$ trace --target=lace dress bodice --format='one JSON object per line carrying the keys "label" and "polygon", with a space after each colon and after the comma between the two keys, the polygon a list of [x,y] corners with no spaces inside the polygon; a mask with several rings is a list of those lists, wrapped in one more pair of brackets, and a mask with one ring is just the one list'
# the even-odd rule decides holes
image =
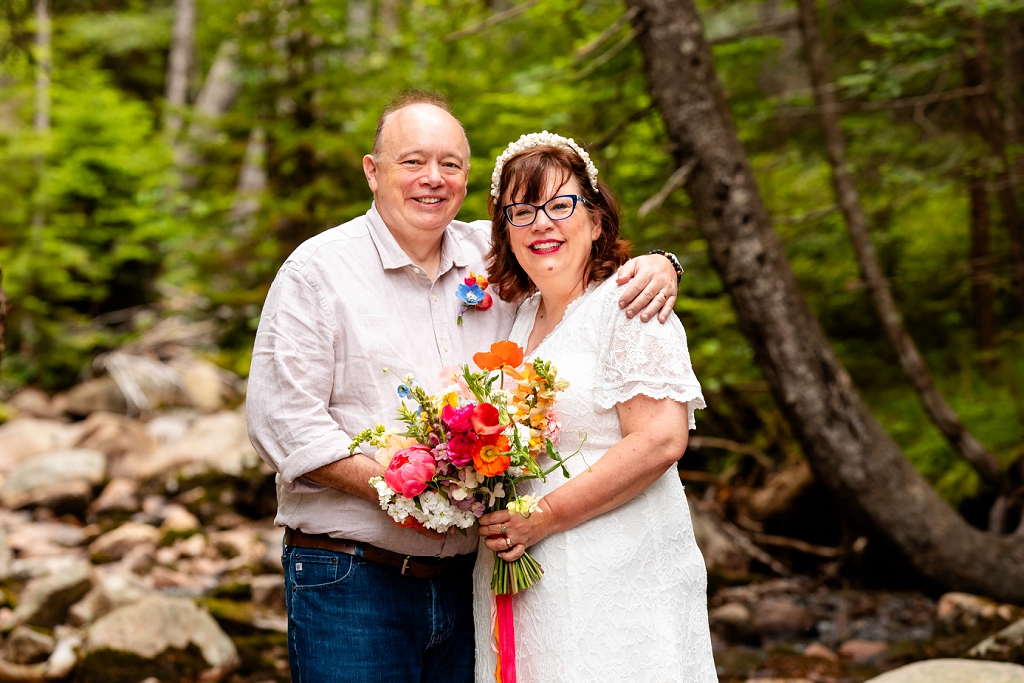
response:
{"label": "lace dress bodice", "polygon": [[[514,599],[518,672],[521,683],[610,680],[704,683],[717,680],[711,649],[707,615],[705,565],[694,538],[685,497],[674,467],[632,501],[564,532],[550,536],[528,550],[546,571],[543,580]],[[627,319],[617,304],[621,290],[612,279],[591,288],[568,307],[561,321],[530,355],[552,361],[571,386],[561,394],[554,408],[562,427],[559,451],[565,454],[581,451],[567,462],[571,476],[577,476],[623,438],[615,405],[640,394],[688,403],[690,427],[694,428],[693,410],[705,407],[700,387],[691,367],[684,331],[675,315],[664,325]],[[478,683],[493,681],[495,657],[489,646],[490,582],[494,555],[482,545],[474,579]],[[524,347],[533,326],[539,302],[537,295],[522,303],[510,338]],[[519,490],[537,495],[549,493],[567,480],[557,472],[544,482],[532,481]]]}

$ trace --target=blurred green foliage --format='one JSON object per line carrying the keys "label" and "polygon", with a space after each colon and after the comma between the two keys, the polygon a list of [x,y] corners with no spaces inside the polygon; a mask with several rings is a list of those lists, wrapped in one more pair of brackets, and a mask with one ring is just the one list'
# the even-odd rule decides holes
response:
{"label": "blurred green foliage", "polygon": [[[13,308],[2,375],[6,390],[33,383],[52,391],[67,387],[88,370],[93,355],[131,339],[140,329],[117,311],[186,300],[190,315],[219,321],[218,362],[244,375],[263,298],[280,262],[304,239],[364,212],[371,199],[361,168],[382,104],[404,87],[428,87],[447,93],[468,132],[473,152],[469,193],[459,218],[484,218],[492,159],[520,133],[548,128],[589,143],[596,163],[622,200],[625,232],[640,252],[656,246],[677,252],[687,269],[677,310],[687,329],[695,366],[712,399],[706,423],[713,432],[757,445],[780,461],[797,452],[765,387],[681,190],[642,219],[636,211],[670,176],[676,164],[644,81],[642,65],[627,23],[595,42],[625,11],[619,0],[542,0],[515,16],[481,29],[481,22],[516,3],[498,0],[199,0],[192,100],[225,39],[239,44],[240,98],[203,143],[194,190],[179,185],[161,120],[173,8],[172,0],[54,0],[53,131],[34,133],[30,0],[7,0],[17,21],[0,19],[0,34],[13,37],[0,68],[0,258]],[[939,384],[971,430],[1006,463],[1024,454],[1024,325],[1010,288],[1009,251],[998,203],[992,202],[998,350],[975,351],[970,283],[970,239],[964,165],[980,144],[965,127],[963,99],[922,108],[888,108],[844,114],[849,151],[881,261],[912,332]],[[919,469],[952,501],[977,493],[978,480],[928,422],[884,338],[864,291],[832,189],[795,29],[715,46],[715,59],[738,129],[800,286],[873,409]],[[997,81],[1003,73],[1003,26],[1024,20],[1024,2],[949,0],[821,4],[822,25],[841,99],[864,103],[958,88],[970,15],[984,14]],[[230,217],[247,140],[255,127],[265,130],[267,187],[253,221],[242,228]],[[795,11],[792,3],[708,0],[702,3],[708,34],[719,37]],[[1020,113],[1021,92],[999,91],[1001,105]],[[723,470],[736,460],[730,455],[710,464]],[[473,26],[478,29],[454,40],[445,37]]]}

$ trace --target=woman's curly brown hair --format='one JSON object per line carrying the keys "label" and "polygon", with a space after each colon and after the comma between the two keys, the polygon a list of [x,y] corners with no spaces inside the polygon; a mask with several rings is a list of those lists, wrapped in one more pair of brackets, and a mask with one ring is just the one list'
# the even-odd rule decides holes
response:
{"label": "woman's curly brown hair", "polygon": [[620,212],[618,202],[607,186],[599,181],[599,191],[594,190],[582,159],[574,151],[554,146],[538,146],[527,150],[507,161],[503,167],[499,184],[500,194],[496,201],[492,196],[489,204],[492,226],[492,246],[487,255],[488,278],[499,297],[506,301],[516,302],[533,293],[536,289],[514,255],[508,237],[508,231],[518,229],[509,225],[501,207],[511,202],[511,196],[522,202],[538,203],[554,182],[556,188],[563,185],[574,176],[586,201],[581,208],[600,221],[601,233],[592,245],[591,258],[584,275],[584,286],[607,279],[630,258],[630,243],[619,238]]}

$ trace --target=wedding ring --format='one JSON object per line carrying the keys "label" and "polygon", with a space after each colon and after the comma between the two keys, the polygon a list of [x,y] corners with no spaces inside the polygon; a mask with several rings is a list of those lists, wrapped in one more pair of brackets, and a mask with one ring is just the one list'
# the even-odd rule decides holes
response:
{"label": "wedding ring", "polygon": [[513,544],[510,539],[506,535],[506,537],[505,539],[508,547],[510,550],[513,546]]}
{"label": "wedding ring", "polygon": [[505,525],[502,525],[501,530],[501,534],[506,535],[507,535],[507,529]]}

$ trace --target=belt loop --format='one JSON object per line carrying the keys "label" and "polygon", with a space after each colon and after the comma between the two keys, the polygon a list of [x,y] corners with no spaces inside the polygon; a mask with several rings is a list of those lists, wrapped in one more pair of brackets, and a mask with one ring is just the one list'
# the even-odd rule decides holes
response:
{"label": "belt loop", "polygon": [[404,559],[401,569],[401,575],[405,575],[411,556],[407,555]]}

